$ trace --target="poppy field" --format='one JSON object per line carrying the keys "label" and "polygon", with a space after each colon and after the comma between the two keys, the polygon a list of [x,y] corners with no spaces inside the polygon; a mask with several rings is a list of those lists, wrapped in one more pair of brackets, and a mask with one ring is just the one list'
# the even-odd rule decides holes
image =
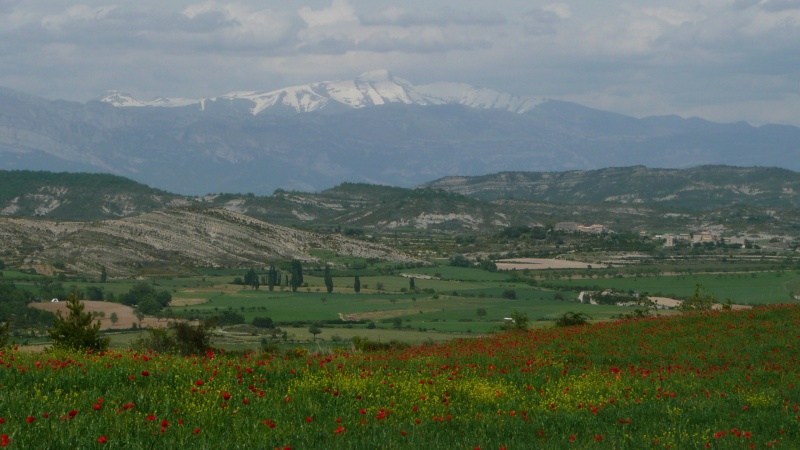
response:
{"label": "poppy field", "polygon": [[0,352],[0,446],[25,449],[84,448],[308,449],[441,448],[454,449],[623,448],[796,448],[800,438],[800,307],[768,306],[750,310],[722,311],[505,333],[373,353],[343,352],[312,354],[299,347],[294,353],[230,355],[214,351],[189,357],[130,351],[73,354],[53,351],[34,353],[10,349]]}

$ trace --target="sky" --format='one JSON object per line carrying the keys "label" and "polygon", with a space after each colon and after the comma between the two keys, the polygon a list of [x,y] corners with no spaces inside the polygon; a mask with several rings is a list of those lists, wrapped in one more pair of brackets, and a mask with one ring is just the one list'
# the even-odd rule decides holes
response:
{"label": "sky", "polygon": [[143,101],[163,97],[205,98],[243,90],[271,90],[314,82],[356,78],[360,73],[383,68],[414,84],[448,81],[468,83],[526,96],[558,99],[638,117],[673,114],[722,122],[777,123],[800,126],[800,0],[588,0],[560,1],[516,0],[402,0],[240,0],[155,0],[119,1],[0,0],[0,86],[47,98],[87,102],[110,90],[122,90]]}

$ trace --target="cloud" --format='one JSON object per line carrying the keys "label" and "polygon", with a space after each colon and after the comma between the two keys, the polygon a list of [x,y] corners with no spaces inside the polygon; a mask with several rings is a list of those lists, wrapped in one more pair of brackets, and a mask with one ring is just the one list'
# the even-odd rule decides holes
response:
{"label": "cloud", "polygon": [[761,3],[763,9],[767,11],[774,12],[779,12],[789,10],[800,10],[800,0],[766,0]]}
{"label": "cloud", "polygon": [[317,10],[312,9],[308,7],[304,7],[298,10],[298,14],[306,23],[310,27],[317,27],[343,23],[356,23],[358,20],[355,13],[355,9],[351,6],[347,0],[333,0],[330,7]]}
{"label": "cloud", "polygon": [[505,16],[498,12],[487,11],[455,10],[448,7],[435,11],[410,10],[397,7],[390,7],[378,12],[360,16],[361,23],[366,26],[390,26],[405,27],[458,25],[467,26],[499,26],[507,24]]}
{"label": "cloud", "polygon": [[556,34],[559,23],[571,17],[571,11],[568,5],[562,4],[552,4],[541,8],[528,11],[522,17],[522,25],[526,34],[534,36],[539,36],[552,35]]}

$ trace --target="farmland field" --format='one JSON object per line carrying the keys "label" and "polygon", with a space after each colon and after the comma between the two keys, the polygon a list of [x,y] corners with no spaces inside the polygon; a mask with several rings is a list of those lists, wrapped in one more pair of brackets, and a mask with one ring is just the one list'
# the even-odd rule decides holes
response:
{"label": "farmland field", "polygon": [[602,323],[579,327],[536,329],[372,353],[344,350],[311,354],[302,348],[276,354],[227,355],[216,353],[183,357],[125,350],[96,353],[21,352],[10,349],[0,353],[0,440],[10,448],[41,449],[64,448],[299,448],[361,449],[384,448],[617,448],[792,448],[800,439],[800,363],[797,354],[800,307],[771,306],[742,311],[726,311]]}

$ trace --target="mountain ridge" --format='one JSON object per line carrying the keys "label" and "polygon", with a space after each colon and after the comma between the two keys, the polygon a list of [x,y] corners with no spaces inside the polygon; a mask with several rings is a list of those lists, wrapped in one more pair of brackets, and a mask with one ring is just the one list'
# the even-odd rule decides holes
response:
{"label": "mountain ridge", "polygon": [[[365,104],[376,105],[353,108],[331,100],[324,109],[301,114],[283,104],[271,113],[252,114],[256,103],[243,97],[203,102],[201,106],[157,107],[117,107],[101,101],[82,103],[46,100],[0,88],[0,169],[60,170],[115,173],[155,187],[184,195],[200,195],[217,192],[252,192],[264,195],[279,188],[303,191],[320,191],[347,181],[410,187],[449,175],[474,176],[511,170],[534,171],[596,170],[605,167],[640,165],[651,167],[682,168],[713,164],[736,166],[774,166],[800,171],[800,128],[774,125],[720,124],[695,118],[685,119],[667,116],[639,119],[556,100],[545,100],[522,113],[488,107],[513,104],[509,96],[497,104],[477,93],[468,100],[478,109],[460,104],[440,86],[438,104],[409,104],[399,101],[385,101],[379,95]],[[373,87],[383,75],[379,73],[366,76]],[[355,102],[372,97],[356,90]]]}
{"label": "mountain ridge", "polygon": [[443,82],[417,86],[384,70],[377,70],[363,73],[354,79],[328,81],[287,87],[271,91],[236,91],[220,96],[201,99],[171,98],[159,98],[152,101],[140,101],[121,91],[110,91],[97,100],[118,107],[183,107],[195,105],[204,111],[208,102],[233,102],[240,100],[252,102],[251,114],[255,115],[272,110],[283,111],[288,108],[296,113],[311,112],[340,107],[355,109],[392,103],[413,104],[422,106],[450,104],[458,104],[477,109],[494,109],[523,113],[535,107],[541,100],[523,97],[487,88],[476,87],[463,83],[451,83]]}

